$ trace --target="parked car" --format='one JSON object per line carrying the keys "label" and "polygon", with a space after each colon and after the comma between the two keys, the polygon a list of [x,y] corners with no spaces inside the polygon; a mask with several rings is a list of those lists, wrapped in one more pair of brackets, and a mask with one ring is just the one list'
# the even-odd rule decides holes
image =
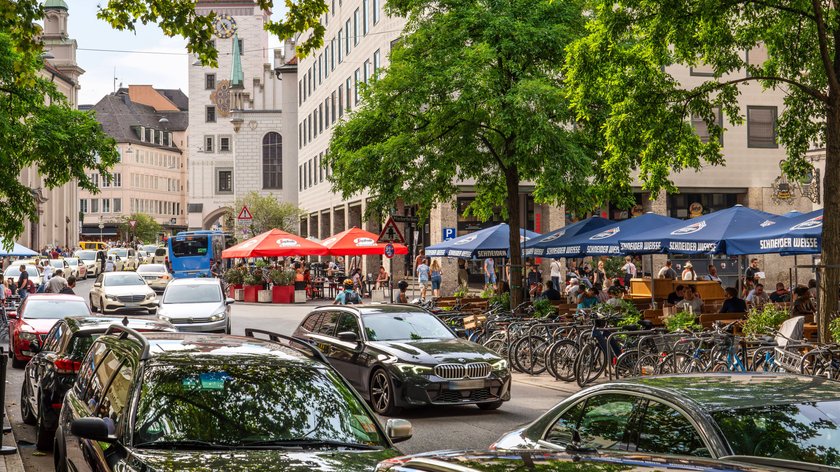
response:
{"label": "parked car", "polygon": [[13,279],[16,283],[21,273],[20,270],[21,265],[25,266],[25,270],[28,272],[29,279],[36,287],[40,285],[42,280],[41,273],[34,261],[28,260],[21,261],[13,261],[5,270],[3,274],[4,280]]}
{"label": "parked car", "polygon": [[138,263],[137,255],[135,250],[130,248],[113,248],[107,251],[108,258],[114,258],[117,271],[132,271],[136,269],[139,264]]}
{"label": "parked car", "polygon": [[71,268],[69,264],[66,259],[60,258],[62,259],[49,259],[48,262],[53,268],[53,274],[56,270],[60,269],[64,272],[65,276],[73,275],[76,276],[76,274],[72,272]]}
{"label": "parked car", "polygon": [[305,342],[267,332],[272,340],[216,334],[180,333],[140,333],[118,325],[94,342],[80,369],[77,380],[64,398],[55,438],[54,454],[56,470],[84,472],[106,470],[214,470],[230,472],[264,470],[370,471],[381,461],[401,454],[391,444],[411,437],[411,425],[407,421],[390,419],[383,429],[374,415],[348,383]]}
{"label": "parked car", "polygon": [[83,261],[87,269],[88,274],[93,277],[96,277],[104,271],[104,265],[106,258],[105,252],[100,250],[79,250],[81,251],[76,251],[74,255]]}
{"label": "parked car", "polygon": [[13,368],[23,368],[30,359],[40,350],[46,335],[57,321],[67,316],[90,316],[91,312],[82,297],[72,295],[54,294],[31,294],[25,299],[16,312],[7,313],[9,318],[10,350]]}
{"label": "parked car", "polygon": [[804,463],[840,467],[840,382],[820,378],[788,374],[726,373],[647,377],[603,384],[583,390],[563,401],[529,425],[504,435],[491,448],[498,450],[562,450],[577,442],[583,447],[600,451],[617,450],[656,454],[669,454],[706,457],[714,459],[731,458],[740,462],[761,463],[770,458]]}
{"label": "parked car", "polygon": [[567,452],[529,452],[459,451],[446,451],[430,452],[394,458],[383,461],[376,468],[376,472],[451,472],[516,472],[535,471],[554,472],[577,471],[610,472],[620,471],[647,472],[674,470],[686,471],[727,472],[745,471],[754,472],[765,472],[785,470],[780,464],[763,467],[732,462],[706,459],[616,452],[601,453],[571,450]]}
{"label": "parked car", "polygon": [[166,268],[163,264],[141,264],[136,271],[147,283],[152,289],[159,293],[162,293],[173,278]]}
{"label": "parked car", "polygon": [[137,272],[106,272],[98,276],[94,283],[89,295],[91,310],[100,312],[104,314],[113,313],[137,313],[155,315],[158,301],[154,291]]}
{"label": "parked car", "polygon": [[234,299],[226,298],[219,279],[197,278],[188,279],[177,279],[170,282],[161,298],[157,314],[158,318],[177,326],[180,331],[213,332],[231,333],[230,306],[234,303]]}
{"label": "parked car", "polygon": [[153,257],[151,262],[157,264],[167,264],[168,260],[168,251],[166,247],[159,247],[155,249]]}
{"label": "parked car", "polygon": [[449,327],[429,312],[412,305],[348,305],[319,307],[304,319],[295,332],[295,336],[307,339],[319,346],[334,367],[344,375],[357,390],[367,397],[376,412],[385,416],[393,415],[403,406],[474,404],[484,410],[497,409],[510,398],[511,377],[507,361],[485,347],[457,337]]}
{"label": "parked car", "polygon": [[67,317],[56,322],[45,338],[43,345],[26,366],[21,390],[20,409],[24,423],[36,426],[36,445],[39,450],[52,451],[54,434],[57,424],[58,414],[66,391],[71,387],[81,366],[81,362],[96,338],[105,333],[112,324],[121,323],[140,332],[158,331],[167,332],[177,332],[176,328],[170,324],[156,320],[97,317]]}
{"label": "parked car", "polygon": [[86,279],[88,276],[87,266],[80,259],[76,257],[70,257],[64,259],[70,267],[71,275],[75,276],[79,280]]}

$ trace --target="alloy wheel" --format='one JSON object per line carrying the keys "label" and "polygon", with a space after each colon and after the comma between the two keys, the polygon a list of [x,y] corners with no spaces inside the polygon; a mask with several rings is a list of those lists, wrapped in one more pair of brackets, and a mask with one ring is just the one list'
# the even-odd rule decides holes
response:
{"label": "alloy wheel", "polygon": [[371,382],[371,401],[375,410],[380,413],[384,412],[388,410],[391,402],[391,392],[390,383],[386,373],[382,370],[378,370],[374,375]]}

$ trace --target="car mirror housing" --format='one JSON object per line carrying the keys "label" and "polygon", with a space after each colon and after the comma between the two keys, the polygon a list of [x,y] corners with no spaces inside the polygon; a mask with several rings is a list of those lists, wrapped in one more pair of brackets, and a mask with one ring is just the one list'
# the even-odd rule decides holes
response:
{"label": "car mirror housing", "polygon": [[103,285],[99,282],[95,282],[93,285],[93,286],[98,288],[102,286]]}
{"label": "car mirror housing", "polygon": [[392,419],[387,419],[386,428],[386,434],[393,443],[403,442],[409,439],[413,436],[413,426],[408,420],[400,419]]}
{"label": "car mirror housing", "polygon": [[349,331],[345,331],[347,332],[342,332],[338,333],[337,338],[341,341],[352,343],[358,343],[359,341],[358,335],[356,333]]}
{"label": "car mirror housing", "polygon": [[116,439],[110,435],[108,426],[102,418],[92,417],[86,417],[74,420],[70,424],[70,429],[72,434],[80,438],[104,442],[112,442]]}
{"label": "car mirror housing", "polygon": [[231,298],[226,298],[225,301],[225,305],[231,305],[235,303],[235,299]]}

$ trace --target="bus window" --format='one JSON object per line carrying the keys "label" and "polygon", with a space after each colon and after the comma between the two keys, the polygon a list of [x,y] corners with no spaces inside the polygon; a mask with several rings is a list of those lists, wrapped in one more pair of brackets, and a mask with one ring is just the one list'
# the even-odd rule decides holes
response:
{"label": "bus window", "polygon": [[203,256],[207,255],[208,251],[208,237],[188,240],[176,240],[172,241],[172,254],[174,257]]}

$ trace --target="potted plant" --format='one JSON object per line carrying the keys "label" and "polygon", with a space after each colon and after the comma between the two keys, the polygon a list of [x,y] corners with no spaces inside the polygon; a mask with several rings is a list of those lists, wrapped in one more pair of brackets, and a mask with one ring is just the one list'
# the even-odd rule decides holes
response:
{"label": "potted plant", "polygon": [[761,310],[751,309],[746,320],[744,321],[742,330],[744,335],[748,337],[753,338],[767,334],[767,328],[778,329],[784,321],[790,317],[788,310],[783,309],[771,303],[766,303]]}
{"label": "potted plant", "polygon": [[557,312],[550,300],[543,298],[539,298],[532,303],[533,311],[533,318],[545,318],[553,315]]}
{"label": "potted plant", "polygon": [[244,280],[244,274],[242,270],[237,268],[232,268],[226,272],[224,276],[225,280],[228,284],[229,288],[229,298],[235,298],[235,291],[243,288]]}
{"label": "potted plant", "polygon": [[257,303],[258,299],[258,292],[263,289],[264,285],[263,286],[262,272],[258,270],[254,273],[245,275],[244,280],[244,301],[250,303]]}
{"label": "potted plant", "polygon": [[694,314],[687,311],[680,311],[663,317],[664,324],[668,332],[685,331],[694,331],[702,329],[702,326],[697,323],[697,315]]}
{"label": "potted plant", "polygon": [[294,292],[294,271],[276,269],[269,271],[269,277],[272,283],[272,302],[288,304],[293,302]]}

